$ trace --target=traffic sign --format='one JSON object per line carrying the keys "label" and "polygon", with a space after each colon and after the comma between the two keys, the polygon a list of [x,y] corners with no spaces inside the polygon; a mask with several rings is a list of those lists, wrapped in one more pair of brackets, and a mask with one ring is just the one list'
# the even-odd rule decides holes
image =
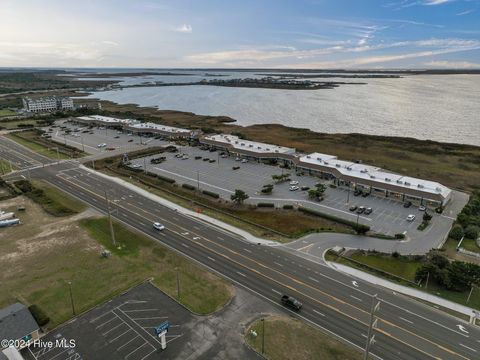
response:
{"label": "traffic sign", "polygon": [[168,332],[168,330],[171,324],[168,320],[162,323],[153,330],[155,330],[155,334],[159,337],[162,332]]}

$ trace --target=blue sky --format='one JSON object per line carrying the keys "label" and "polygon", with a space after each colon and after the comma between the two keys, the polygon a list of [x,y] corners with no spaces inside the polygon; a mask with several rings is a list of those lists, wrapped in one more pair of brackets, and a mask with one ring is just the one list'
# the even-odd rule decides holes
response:
{"label": "blue sky", "polygon": [[277,0],[245,0],[241,1],[199,0],[164,1],[160,0],[85,0],[81,1],[59,0],[1,0],[0,5],[0,66],[99,67],[247,67],[302,68],[480,68],[480,0]]}

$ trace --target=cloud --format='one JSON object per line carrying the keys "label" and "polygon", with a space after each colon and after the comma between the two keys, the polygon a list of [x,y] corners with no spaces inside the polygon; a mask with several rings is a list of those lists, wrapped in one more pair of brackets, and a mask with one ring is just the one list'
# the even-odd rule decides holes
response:
{"label": "cloud", "polygon": [[174,31],[182,33],[192,33],[192,26],[188,24],[184,24],[179,27],[175,28]]}
{"label": "cloud", "polygon": [[103,39],[102,44],[113,46],[119,46],[119,44],[117,42],[108,40],[104,40]]}
{"label": "cloud", "polygon": [[423,3],[423,4],[428,6],[435,5],[439,5],[447,3],[453,1],[451,0],[424,0]]}
{"label": "cloud", "polygon": [[474,9],[471,9],[464,11],[456,14],[456,16],[463,16],[474,12],[476,10]]}
{"label": "cloud", "polygon": [[480,63],[474,63],[466,61],[431,61],[429,62],[424,63],[425,66],[439,68],[464,69],[479,69],[480,67]]}

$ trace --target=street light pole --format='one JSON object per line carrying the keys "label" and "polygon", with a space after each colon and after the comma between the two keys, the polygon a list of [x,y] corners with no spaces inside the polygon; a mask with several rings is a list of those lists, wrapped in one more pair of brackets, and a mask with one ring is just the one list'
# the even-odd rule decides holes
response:
{"label": "street light pole", "polygon": [[264,354],[265,348],[265,318],[263,318],[261,319],[262,323],[262,355]]}
{"label": "street light pole", "polygon": [[75,316],[76,314],[74,303],[72,289],[72,285],[71,281],[68,281],[70,297],[72,310],[73,315]]}
{"label": "street light pole", "polygon": [[199,176],[199,172],[197,169],[197,189],[199,192],[200,188]]}
{"label": "street light pole", "polygon": [[110,231],[113,245],[116,246],[116,242],[115,237],[112,220],[110,209],[109,200],[108,201],[107,191],[105,191],[105,198],[107,206],[107,210],[108,214]]}
{"label": "street light pole", "polygon": [[427,272],[427,277],[425,287],[426,290],[428,286],[429,276],[429,272]]}
{"label": "street light pole", "polygon": [[85,152],[84,144],[84,140],[82,135],[81,139],[82,143],[82,151]]}
{"label": "street light pole", "polygon": [[180,288],[179,275],[179,271],[178,267],[175,268],[176,272],[177,288],[177,300],[180,300]]}
{"label": "street light pole", "polygon": [[468,303],[472,294],[473,290],[475,286],[473,283],[471,286],[471,289],[467,298],[467,301],[466,302]]}
{"label": "street light pole", "polygon": [[374,341],[375,335],[372,335],[373,332],[377,325],[377,323],[378,319],[375,317],[375,313],[379,310],[380,306],[380,301],[377,302],[377,294],[376,294],[372,296],[372,303],[371,307],[370,316],[369,326],[366,345],[365,347],[365,351],[364,360],[368,360],[370,349],[371,344],[375,342]]}
{"label": "street light pole", "polygon": [[350,184],[348,184],[347,200],[347,204],[349,204],[349,200],[350,190]]}

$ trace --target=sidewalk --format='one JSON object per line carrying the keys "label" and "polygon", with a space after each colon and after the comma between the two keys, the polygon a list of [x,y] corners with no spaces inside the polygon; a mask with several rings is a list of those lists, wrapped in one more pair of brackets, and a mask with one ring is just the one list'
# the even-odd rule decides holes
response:
{"label": "sidewalk", "polygon": [[89,172],[93,173],[98,176],[107,179],[125,187],[147,198],[173,210],[177,211],[181,214],[197,219],[201,220],[225,231],[239,236],[243,238],[242,240],[257,244],[273,246],[277,246],[282,245],[277,242],[256,237],[248,232],[203,214],[194,212],[172,202],[147,191],[125,180],[107,175],[80,164],[80,168]]}
{"label": "sidewalk", "polygon": [[403,294],[441,306],[465,315],[470,318],[470,323],[473,323],[475,316],[475,310],[466,306],[456,303],[422,291],[395,283],[389,281],[371,274],[340,264],[327,261],[326,262],[329,266],[334,269],[358,278],[373,284],[375,284]]}

